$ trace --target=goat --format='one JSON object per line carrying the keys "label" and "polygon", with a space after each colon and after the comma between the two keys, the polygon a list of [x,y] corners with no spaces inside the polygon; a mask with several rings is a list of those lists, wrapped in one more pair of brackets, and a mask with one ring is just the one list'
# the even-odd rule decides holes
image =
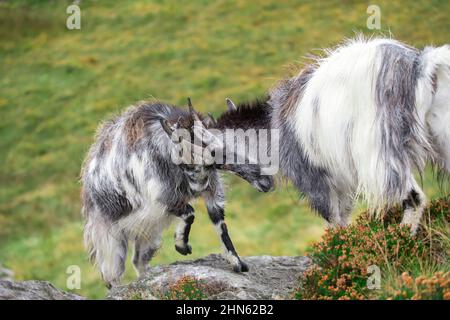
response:
{"label": "goat", "polygon": [[356,198],[361,195],[365,198],[372,212],[379,212],[382,207],[401,203],[404,210],[402,223],[410,226],[413,235],[417,230],[426,201],[426,197],[413,175],[414,168],[422,172],[427,159],[440,168],[441,172],[450,171],[450,46],[430,47],[419,50],[392,39],[378,39],[366,40],[361,37],[344,43],[333,50],[328,50],[328,55],[307,66],[296,76],[280,82],[270,91],[265,99],[237,107],[229,100],[230,109],[217,119],[217,127],[264,127],[279,130],[280,144],[280,169],[284,176],[291,180],[296,188],[308,197],[312,207],[333,226],[346,226]]}
{"label": "goat", "polygon": [[[162,103],[148,103],[144,102],[127,110],[119,116],[101,125],[97,132],[95,142],[91,147],[83,166],[81,175],[82,187],[82,211],[85,218],[84,239],[92,262],[97,264],[107,287],[117,286],[124,271],[129,241],[135,241],[133,263],[138,276],[146,272],[149,262],[161,245],[162,232],[176,219],[180,221],[175,233],[175,248],[182,255],[190,254],[192,250],[188,242],[189,232],[194,219],[194,209],[189,203],[193,198],[201,197],[205,200],[208,213],[217,230],[224,248],[225,256],[236,272],[248,272],[248,267],[239,257],[228,234],[227,227],[224,221],[225,196],[221,178],[214,164],[204,162],[193,164],[185,157],[181,163],[173,162],[173,149],[183,143],[191,151],[182,156],[194,156],[199,146],[194,144],[190,139],[197,129],[203,134],[207,134],[213,119],[197,113],[189,102],[190,111],[185,111],[174,106]],[[261,191],[269,191],[272,181],[269,177],[261,176],[257,166],[253,166],[248,171],[241,167],[236,168],[238,174],[249,181]],[[175,130],[187,129],[188,136],[174,137]],[[213,148],[222,148],[220,143]],[[205,151],[201,144],[200,152]]]}

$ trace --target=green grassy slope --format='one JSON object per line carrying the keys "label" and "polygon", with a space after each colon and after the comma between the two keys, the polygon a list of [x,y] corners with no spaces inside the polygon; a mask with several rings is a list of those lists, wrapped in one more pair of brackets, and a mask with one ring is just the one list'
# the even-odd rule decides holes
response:
{"label": "green grassy slope", "polygon": [[[372,34],[366,27],[368,2],[359,1],[163,1],[82,1],[82,30],[69,31],[65,27],[67,1],[0,1],[0,261],[15,271],[18,279],[46,279],[65,289],[67,266],[75,264],[82,268],[82,290],[77,292],[95,298],[103,298],[105,291],[98,275],[87,262],[82,243],[78,176],[81,163],[98,122],[138,100],[154,97],[173,103],[184,104],[187,96],[191,96],[199,111],[212,111],[217,116],[225,107],[224,98],[231,95],[235,100],[250,99],[261,94],[285,74],[287,64],[301,61],[302,57],[318,48],[334,45],[357,31]],[[260,194],[235,177],[227,176],[228,190],[227,220],[232,237],[241,255],[301,255],[310,242],[319,239],[325,224],[311,212],[292,187],[284,187],[270,194]],[[397,38],[416,46],[448,43],[450,30],[449,1],[377,1],[381,8],[383,32],[391,31]],[[220,251],[220,245],[208,220],[202,203],[197,203],[197,218],[190,237],[195,257]],[[165,244],[153,263],[157,264],[183,259],[173,248],[172,231],[167,231]],[[429,173],[424,178],[425,191],[430,198],[441,194]],[[127,267],[126,280],[134,278],[132,267]]]}

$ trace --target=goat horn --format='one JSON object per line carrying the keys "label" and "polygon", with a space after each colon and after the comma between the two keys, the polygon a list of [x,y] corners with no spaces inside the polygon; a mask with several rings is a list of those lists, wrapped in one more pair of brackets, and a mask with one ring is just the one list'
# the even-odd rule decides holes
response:
{"label": "goat horn", "polygon": [[170,127],[167,120],[165,119],[160,119],[160,122],[162,127],[166,133],[170,136],[172,135],[173,131]]}
{"label": "goat horn", "polygon": [[191,98],[189,97],[187,98],[188,102],[188,105],[191,116],[194,118],[194,121],[201,121],[194,109],[193,105],[192,104]]}
{"label": "goat horn", "polygon": [[212,114],[209,112],[208,111],[208,115],[212,122],[214,126],[218,123],[217,122],[214,118]]}
{"label": "goat horn", "polygon": [[192,102],[190,97],[187,98],[188,102],[189,109],[193,109],[193,107]]}
{"label": "goat horn", "polygon": [[184,119],[180,116],[177,121],[176,124],[176,128],[178,128],[182,127],[181,124],[183,120]]}
{"label": "goat horn", "polygon": [[231,99],[227,98],[226,97],[226,101],[228,108],[228,110],[231,111],[237,110],[237,107],[236,106]]}

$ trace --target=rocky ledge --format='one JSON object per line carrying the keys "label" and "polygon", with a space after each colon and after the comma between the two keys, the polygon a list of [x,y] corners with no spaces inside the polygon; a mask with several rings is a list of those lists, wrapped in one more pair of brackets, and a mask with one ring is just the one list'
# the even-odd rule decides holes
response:
{"label": "rocky ledge", "polygon": [[[162,299],[183,279],[193,279],[201,283],[206,295],[201,298],[214,299],[290,299],[301,275],[311,263],[307,257],[263,256],[245,257],[244,261],[249,265],[251,271],[244,273],[234,273],[225,259],[215,253],[200,259],[176,262],[172,264],[151,267],[146,275],[126,285],[113,288],[108,294],[107,299],[121,300],[130,299]],[[24,282],[0,279],[0,300],[80,300],[86,298],[55,288],[50,282],[33,280]],[[12,275],[8,271],[8,276]]]}
{"label": "rocky ledge", "polygon": [[83,300],[84,298],[80,296],[59,290],[50,283],[46,281],[36,281],[36,280],[17,282],[19,281],[0,280],[0,300]]}
{"label": "rocky ledge", "polygon": [[201,281],[207,289],[207,299],[288,299],[292,297],[292,293],[298,283],[298,279],[311,263],[307,257],[263,256],[245,257],[244,261],[248,263],[251,271],[244,273],[236,273],[232,271],[230,265],[219,255],[213,254],[197,260],[182,261],[167,265],[151,267],[146,275],[127,285],[114,288],[108,294],[108,299],[157,299],[165,296],[168,290],[181,279],[187,277]]}

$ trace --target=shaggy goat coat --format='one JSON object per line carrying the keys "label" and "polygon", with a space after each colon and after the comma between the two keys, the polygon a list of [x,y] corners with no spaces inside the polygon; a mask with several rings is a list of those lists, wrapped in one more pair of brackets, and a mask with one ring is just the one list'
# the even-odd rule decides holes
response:
{"label": "shaggy goat coat", "polygon": [[[255,127],[270,118],[271,128],[280,130],[280,168],[284,175],[291,179],[296,187],[309,198],[312,207],[333,225],[347,225],[350,212],[358,195],[362,195],[372,209],[377,210],[386,205],[402,203],[405,210],[403,223],[410,224],[414,233],[418,225],[425,202],[425,197],[413,175],[414,168],[422,171],[427,160],[431,160],[440,167],[450,172],[450,49],[448,45],[439,48],[429,47],[419,50],[390,39],[376,39],[372,40],[356,39],[348,42],[332,51],[324,58],[305,68],[297,75],[281,82],[270,91],[267,101],[256,103],[253,107],[252,118],[260,109],[261,119],[255,121]],[[219,124],[228,122],[232,117],[229,112],[217,120]],[[266,110],[268,105],[271,109],[270,116]],[[242,113],[241,107],[234,113]]]}
{"label": "shaggy goat coat", "polygon": [[[191,248],[188,242],[189,231],[194,219],[194,211],[189,203],[193,198],[201,197],[205,200],[209,217],[214,224],[224,248],[225,256],[237,272],[249,270],[237,254],[230,239],[224,219],[225,195],[220,177],[215,167],[211,165],[174,164],[171,153],[175,145],[165,128],[164,121],[177,125],[184,122],[183,128],[192,128],[194,118],[200,122],[199,116],[166,104],[158,103],[150,104],[145,103],[131,108],[115,119],[105,123],[99,128],[96,139],[89,152],[82,171],[82,185],[83,211],[86,221],[84,233],[86,245],[92,260],[98,265],[104,280],[108,286],[118,285],[124,271],[129,240],[135,243],[133,263],[139,275],[145,271],[149,261],[161,245],[162,232],[176,219],[180,220],[175,235],[175,249],[182,254],[191,254]],[[269,188],[272,180],[265,177],[261,177],[257,166],[252,166],[252,171],[236,172],[244,178],[250,179],[260,189]]]}

